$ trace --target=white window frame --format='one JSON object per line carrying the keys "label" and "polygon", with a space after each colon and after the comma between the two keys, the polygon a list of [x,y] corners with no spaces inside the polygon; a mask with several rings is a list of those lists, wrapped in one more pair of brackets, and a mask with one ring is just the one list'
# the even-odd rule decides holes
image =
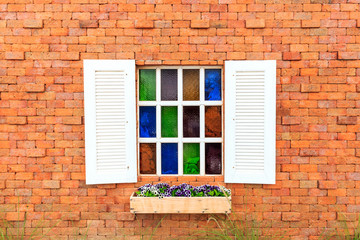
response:
{"label": "white window frame", "polygon": [[[137,76],[137,87],[136,91],[137,97],[137,124],[139,124],[139,110],[140,106],[156,106],[156,138],[140,138],[139,129],[140,129],[138,125],[137,129],[138,174],[140,176],[223,176],[225,167],[224,164],[224,86],[224,66],[142,66],[136,68]],[[161,69],[178,69],[178,101],[161,101]],[[161,106],[178,106],[178,138],[161,138]],[[183,138],[183,106],[200,106],[200,138]],[[139,101],[139,74],[141,69],[156,69],[156,101]],[[205,106],[221,106],[222,132],[222,136],[218,138],[205,138]],[[178,174],[161,174],[161,143],[178,143]],[[183,143],[200,143],[200,174],[183,174]],[[200,96],[199,101],[183,101],[183,69],[199,69],[199,86]],[[205,101],[205,69],[221,69],[221,101]],[[221,174],[205,174],[205,143],[221,143],[221,159],[222,169]],[[140,174],[140,143],[156,143],[156,174]]]}

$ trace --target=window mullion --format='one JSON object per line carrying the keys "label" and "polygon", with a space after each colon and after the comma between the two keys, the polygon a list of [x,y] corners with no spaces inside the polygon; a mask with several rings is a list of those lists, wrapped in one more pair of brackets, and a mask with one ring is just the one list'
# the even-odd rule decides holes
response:
{"label": "window mullion", "polygon": [[200,68],[200,76],[199,80],[200,80],[199,86],[200,96],[200,175],[205,175],[205,106],[204,108],[205,102],[205,95],[204,97],[205,89],[205,76],[204,71],[205,73],[204,67]]}
{"label": "window mullion", "polygon": [[179,68],[178,71],[178,140],[179,138],[178,145],[178,174],[179,176],[183,175],[183,119],[183,80],[183,72],[182,68]]}
{"label": "window mullion", "polygon": [[201,176],[205,175],[205,143],[202,139],[200,143],[200,174]]}
{"label": "window mullion", "polygon": [[157,175],[161,175],[161,103],[160,105],[161,97],[161,90],[160,73],[160,69],[157,68],[156,71],[156,122],[157,120],[156,126],[156,130],[157,134],[156,139],[157,144],[156,145],[156,173]]}

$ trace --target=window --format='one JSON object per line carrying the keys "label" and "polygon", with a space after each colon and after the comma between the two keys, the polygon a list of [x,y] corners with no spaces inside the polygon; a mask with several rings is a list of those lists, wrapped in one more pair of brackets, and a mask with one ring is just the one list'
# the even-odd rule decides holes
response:
{"label": "window", "polygon": [[152,67],[138,69],[138,128],[139,174],[174,175],[217,175],[222,174],[223,167],[222,158],[222,68],[220,67]]}
{"label": "window", "polygon": [[[137,182],[137,175],[191,175],[224,174],[225,183],[246,183],[275,184],[275,141],[276,61],[225,61],[224,67],[173,67],[139,68],[139,91],[137,100],[135,60],[84,60],[85,145],[86,184],[95,184]],[[226,76],[222,79],[216,78],[222,84],[208,88],[206,81],[210,73],[216,76]],[[208,114],[212,116],[217,127],[209,126],[207,119]],[[207,163],[216,165],[211,171]],[[223,115],[224,120],[221,124],[219,115]]]}

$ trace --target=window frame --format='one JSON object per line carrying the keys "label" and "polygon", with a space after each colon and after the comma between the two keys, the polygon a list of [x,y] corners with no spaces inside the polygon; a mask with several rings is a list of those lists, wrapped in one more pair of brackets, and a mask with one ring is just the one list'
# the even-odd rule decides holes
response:
{"label": "window frame", "polygon": [[[197,176],[201,177],[212,176],[224,176],[225,165],[224,160],[224,142],[225,124],[224,107],[225,91],[224,78],[225,74],[223,65],[210,66],[202,65],[185,66],[177,65],[172,66],[166,65],[160,65],[158,66],[136,66],[136,124],[137,172],[138,176],[146,177],[147,176],[172,176],[176,177],[181,176]],[[178,138],[161,138],[161,106],[178,106]],[[200,116],[200,137],[196,138],[183,138],[183,106],[199,106]],[[139,110],[140,106],[156,106],[156,138],[140,138],[139,127]],[[139,90],[140,69],[156,69],[156,101],[140,101]],[[178,174],[161,174],[161,143],[178,143]],[[183,174],[183,143],[200,143],[200,174]],[[177,81],[178,93],[178,100],[172,101],[161,100],[161,69],[177,69],[178,71]],[[222,133],[221,137],[215,138],[205,138],[205,106],[221,106],[221,129]],[[199,101],[183,101],[183,69],[199,69]],[[205,69],[221,69],[221,101],[205,101]],[[221,174],[205,174],[205,143],[221,143]],[[156,143],[156,174],[140,174],[140,143]]]}

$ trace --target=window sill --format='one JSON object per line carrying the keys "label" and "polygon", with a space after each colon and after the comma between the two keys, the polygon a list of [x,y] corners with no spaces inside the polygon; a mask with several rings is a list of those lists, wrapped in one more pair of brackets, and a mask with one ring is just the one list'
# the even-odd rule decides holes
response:
{"label": "window sill", "polygon": [[147,213],[151,214],[156,213],[162,214],[167,213],[194,214],[208,214],[231,213],[231,197],[225,198],[227,197],[166,197],[161,199],[156,197],[138,197],[133,194],[130,198],[130,213]]}

